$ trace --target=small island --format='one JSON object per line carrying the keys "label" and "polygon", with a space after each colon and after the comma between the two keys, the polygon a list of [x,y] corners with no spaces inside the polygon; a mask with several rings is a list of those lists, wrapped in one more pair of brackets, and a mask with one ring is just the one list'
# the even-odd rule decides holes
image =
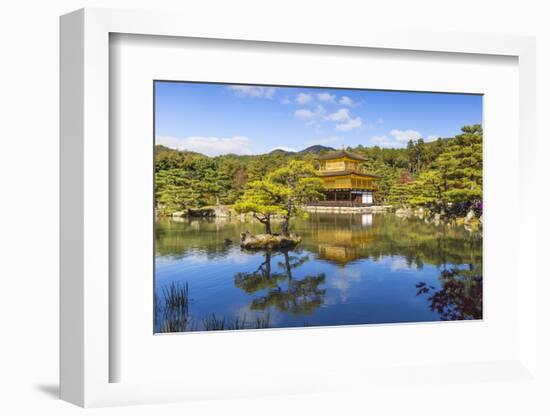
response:
{"label": "small island", "polygon": [[301,242],[301,238],[293,233],[289,234],[288,236],[276,234],[258,234],[254,235],[248,232],[242,233],[241,234],[240,246],[245,249],[252,250],[274,250],[289,249],[293,248]]}

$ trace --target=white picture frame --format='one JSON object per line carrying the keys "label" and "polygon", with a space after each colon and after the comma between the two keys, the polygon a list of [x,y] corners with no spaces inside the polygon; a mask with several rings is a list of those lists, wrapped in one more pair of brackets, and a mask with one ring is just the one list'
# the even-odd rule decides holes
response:
{"label": "white picture frame", "polygon": [[313,374],[274,374],[267,380],[235,380],[223,374],[218,380],[194,378],[182,381],[111,382],[110,365],[119,358],[110,348],[110,273],[112,262],[109,251],[110,227],[110,172],[113,168],[109,155],[109,37],[112,33],[270,42],[309,45],[331,45],[337,47],[375,48],[459,54],[505,55],[518,58],[519,71],[519,135],[520,139],[518,191],[521,220],[519,224],[518,268],[511,273],[522,271],[522,286],[517,291],[518,354],[505,360],[464,363],[443,362],[436,366],[419,363],[414,373],[417,380],[430,382],[442,371],[467,381],[480,382],[470,374],[480,372],[518,381],[536,377],[536,301],[535,216],[527,213],[535,194],[531,179],[535,169],[535,43],[534,38],[500,35],[454,33],[355,31],[333,33],[325,28],[313,28],[307,32],[291,26],[282,31],[275,25],[241,24],[237,33],[234,24],[219,19],[207,27],[190,16],[159,13],[93,9],[82,9],[61,18],[61,350],[61,398],[84,407],[189,400],[200,398],[329,391],[347,388],[346,378],[360,387],[375,384],[408,375],[411,370],[381,368],[367,373],[346,368],[330,370],[330,377],[320,380]]}

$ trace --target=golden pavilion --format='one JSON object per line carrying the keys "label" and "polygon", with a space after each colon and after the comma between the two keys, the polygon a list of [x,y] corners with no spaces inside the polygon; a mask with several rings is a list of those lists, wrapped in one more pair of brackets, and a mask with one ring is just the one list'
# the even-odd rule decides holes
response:
{"label": "golden pavilion", "polygon": [[342,149],[319,156],[320,166],[319,177],[322,179],[325,190],[326,200],[321,202],[322,205],[335,206],[366,206],[374,204],[374,191],[378,190],[377,180],[381,177],[363,172],[360,166],[360,164],[368,159],[360,155]]}

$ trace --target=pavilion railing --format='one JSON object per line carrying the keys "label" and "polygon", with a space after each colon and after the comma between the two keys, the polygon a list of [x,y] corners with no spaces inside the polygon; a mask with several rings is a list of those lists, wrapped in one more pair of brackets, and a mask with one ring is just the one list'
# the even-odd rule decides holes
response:
{"label": "pavilion railing", "polygon": [[338,200],[339,201],[329,200],[323,200],[325,201],[311,202],[306,205],[311,206],[316,206],[339,207],[367,207],[375,205],[374,203],[364,203],[352,201]]}

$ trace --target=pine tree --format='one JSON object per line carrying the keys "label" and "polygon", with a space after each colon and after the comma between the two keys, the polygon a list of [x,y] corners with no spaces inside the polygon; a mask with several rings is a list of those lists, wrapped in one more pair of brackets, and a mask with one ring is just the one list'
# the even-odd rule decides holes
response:
{"label": "pine tree", "polygon": [[252,213],[254,218],[264,225],[266,234],[272,234],[271,220],[274,215],[280,215],[284,214],[284,196],[281,187],[268,180],[263,180],[259,181],[254,181],[248,184],[247,188],[239,201],[234,205],[234,209],[239,213]]}
{"label": "pine tree", "polygon": [[461,135],[456,136],[453,144],[445,149],[437,159],[435,163],[437,169],[440,173],[444,189],[443,194],[443,199],[445,203],[462,203],[469,204],[482,199],[482,164],[482,129],[480,125],[463,127]]}
{"label": "pine tree", "polygon": [[172,169],[168,170],[161,170],[156,174],[155,187],[155,196],[157,208],[163,213],[171,214],[171,213],[199,206],[199,192],[197,192],[197,183],[188,177],[187,171],[180,169]]}
{"label": "pine tree", "polygon": [[264,225],[268,234],[272,234],[271,220],[274,215],[281,215],[283,219],[281,230],[283,235],[288,235],[291,217],[302,214],[300,206],[308,202],[322,198],[322,182],[315,175],[316,171],[310,163],[294,160],[286,165],[270,173],[264,180],[250,182],[242,197],[234,206],[239,213],[252,212],[254,217]]}
{"label": "pine tree", "polygon": [[321,192],[323,188],[321,180],[316,177],[316,169],[307,162],[294,160],[286,165],[272,172],[268,177],[269,180],[281,187],[281,195],[284,201],[283,210],[284,211],[282,227],[281,231],[283,235],[288,235],[289,231],[290,219],[294,216],[301,214],[300,206],[312,201],[318,200],[323,198],[324,194]]}
{"label": "pine tree", "polygon": [[440,171],[436,170],[429,170],[420,174],[417,180],[414,182],[407,200],[410,205],[417,206],[426,206],[432,209],[440,209],[444,206],[445,202],[443,195],[445,191],[444,183]]}

